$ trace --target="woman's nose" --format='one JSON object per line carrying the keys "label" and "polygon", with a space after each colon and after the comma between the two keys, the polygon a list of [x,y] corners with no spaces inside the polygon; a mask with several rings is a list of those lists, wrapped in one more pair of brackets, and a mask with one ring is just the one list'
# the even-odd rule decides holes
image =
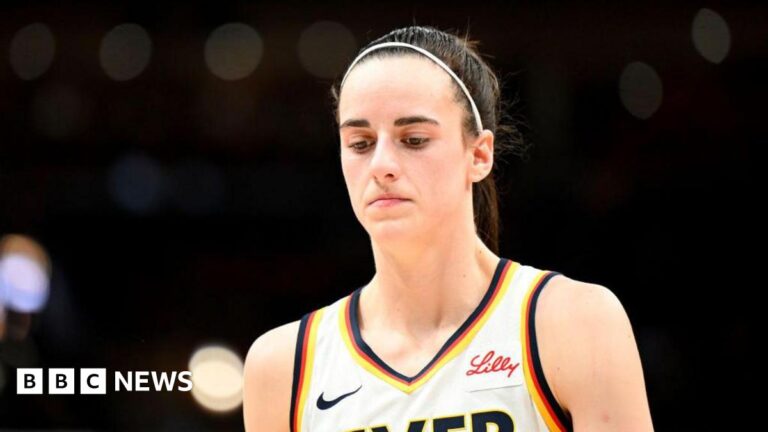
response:
{"label": "woman's nose", "polygon": [[371,174],[379,181],[389,180],[393,180],[399,177],[400,173],[400,166],[397,145],[392,139],[381,134],[380,137],[376,142],[373,150],[373,154],[370,163]]}

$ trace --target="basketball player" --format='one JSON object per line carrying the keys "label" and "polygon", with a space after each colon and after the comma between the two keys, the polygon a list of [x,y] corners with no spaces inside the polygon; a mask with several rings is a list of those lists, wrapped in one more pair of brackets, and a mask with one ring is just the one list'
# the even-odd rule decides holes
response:
{"label": "basketball player", "polygon": [[340,299],[260,336],[249,350],[245,364],[243,419],[248,432],[369,431],[377,432],[458,431],[653,431],[641,364],[631,325],[620,301],[609,289],[498,256],[496,194],[492,174],[499,125],[499,81],[477,53],[475,43],[432,28],[410,27],[393,31],[368,45],[351,64],[335,89],[342,169],[354,213],[370,237],[376,271],[369,283]]}

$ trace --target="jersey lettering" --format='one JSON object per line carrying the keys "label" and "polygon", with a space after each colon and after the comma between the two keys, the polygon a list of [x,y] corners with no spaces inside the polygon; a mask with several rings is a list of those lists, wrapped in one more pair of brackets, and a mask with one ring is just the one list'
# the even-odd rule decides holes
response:
{"label": "jersey lettering", "polygon": [[[491,431],[504,432],[514,432],[514,421],[508,413],[501,411],[486,411],[471,413],[469,424],[465,424],[465,416],[457,415],[445,417],[435,418],[431,421],[432,427],[431,432],[449,432],[453,431],[466,430],[467,426],[472,427],[467,432],[487,432]],[[424,429],[428,420],[420,419],[410,421],[406,432],[429,432]],[[396,432],[390,430],[388,426],[381,425],[364,428],[357,428],[346,431],[348,432]]]}

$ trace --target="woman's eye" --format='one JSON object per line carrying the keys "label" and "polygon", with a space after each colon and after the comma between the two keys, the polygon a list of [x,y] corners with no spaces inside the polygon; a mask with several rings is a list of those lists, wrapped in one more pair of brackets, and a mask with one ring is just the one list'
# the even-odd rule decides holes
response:
{"label": "woman's eye", "polygon": [[[403,140],[407,145],[414,148],[418,148],[422,146],[426,142],[430,139],[422,137],[408,137]],[[361,153],[367,150],[370,145],[369,141],[358,141],[347,145],[355,151]]]}
{"label": "woman's eye", "polygon": [[417,137],[408,137],[410,138],[406,138],[407,143],[412,146],[419,146],[429,140],[427,139],[429,138]]}
{"label": "woman's eye", "polygon": [[353,143],[349,145],[349,147],[356,151],[360,151],[365,150],[366,147],[368,147],[368,142],[366,141],[359,141]]}

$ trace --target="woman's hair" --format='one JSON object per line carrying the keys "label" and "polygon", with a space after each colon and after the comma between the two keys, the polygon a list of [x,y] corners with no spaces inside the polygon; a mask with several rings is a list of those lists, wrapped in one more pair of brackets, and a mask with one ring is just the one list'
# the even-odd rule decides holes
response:
{"label": "woman's hair", "polygon": [[[480,114],[483,126],[494,133],[494,160],[500,155],[509,152],[523,154],[525,150],[522,135],[506,113],[506,106],[501,97],[499,81],[494,71],[481,57],[477,49],[478,41],[470,41],[467,36],[462,38],[452,33],[422,26],[412,26],[394,30],[363,47],[356,55],[374,45],[385,42],[404,42],[427,50],[442,61],[461,79],[471,95]],[[488,248],[498,255],[499,229],[499,214],[497,190],[493,171],[481,181],[473,184],[473,204],[475,225],[478,234]],[[454,99],[464,107],[463,130],[471,136],[480,136],[476,124],[470,103],[460,87],[454,80],[450,80],[454,87]],[[424,56],[411,48],[394,46],[374,50],[358,62],[358,65],[368,59],[407,55]],[[338,125],[338,107],[341,82],[340,78],[331,88],[331,92],[334,116]],[[510,119],[510,124],[503,124],[502,119]]]}

